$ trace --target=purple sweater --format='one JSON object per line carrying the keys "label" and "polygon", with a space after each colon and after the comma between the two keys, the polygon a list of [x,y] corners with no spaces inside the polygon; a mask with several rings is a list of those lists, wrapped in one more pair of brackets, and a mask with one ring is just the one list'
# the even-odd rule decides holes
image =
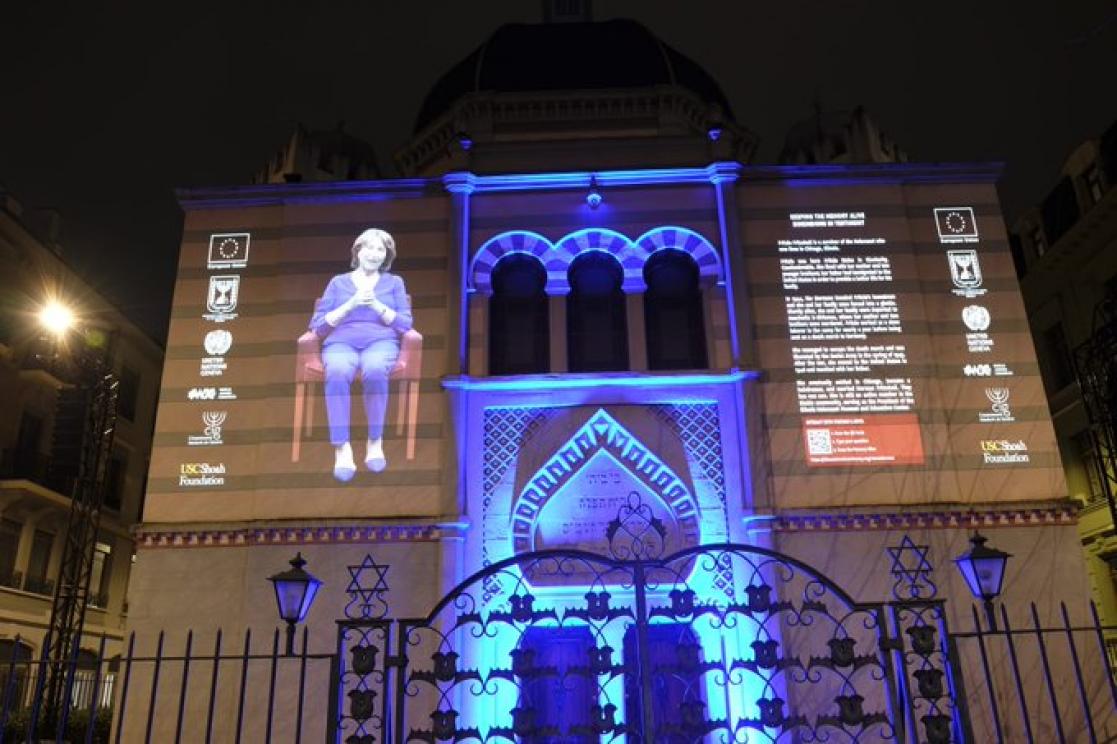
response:
{"label": "purple sweater", "polygon": [[331,279],[322,296],[316,303],[314,313],[308,328],[323,339],[323,344],[344,343],[356,349],[363,349],[377,341],[387,339],[397,340],[400,335],[411,328],[413,322],[410,304],[403,281],[400,277],[389,273],[382,274],[374,289],[375,298],[396,312],[392,324],[386,324],[372,308],[367,306],[358,306],[342,319],[336,328],[325,321],[326,314],[338,308],[358,291],[349,272],[335,276]]}

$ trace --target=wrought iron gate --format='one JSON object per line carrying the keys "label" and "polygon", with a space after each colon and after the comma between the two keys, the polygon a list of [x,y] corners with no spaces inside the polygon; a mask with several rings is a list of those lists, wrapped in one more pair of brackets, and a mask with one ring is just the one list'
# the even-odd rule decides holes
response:
{"label": "wrought iron gate", "polygon": [[331,740],[348,744],[479,741],[566,742],[746,742],[968,742],[964,712],[955,709],[942,602],[932,601],[860,603],[811,567],[768,549],[740,544],[704,545],[663,556],[665,531],[646,506],[634,501],[609,525],[610,557],[572,550],[522,554],[487,567],[455,587],[425,618],[388,619],[383,582],[355,593],[339,626]]}

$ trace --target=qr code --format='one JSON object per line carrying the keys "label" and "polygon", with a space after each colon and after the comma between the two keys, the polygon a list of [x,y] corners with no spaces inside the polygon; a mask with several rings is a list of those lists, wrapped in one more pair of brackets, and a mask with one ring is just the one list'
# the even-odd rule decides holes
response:
{"label": "qr code", "polygon": [[808,452],[811,455],[829,455],[833,453],[830,431],[827,429],[806,429],[807,436]]}

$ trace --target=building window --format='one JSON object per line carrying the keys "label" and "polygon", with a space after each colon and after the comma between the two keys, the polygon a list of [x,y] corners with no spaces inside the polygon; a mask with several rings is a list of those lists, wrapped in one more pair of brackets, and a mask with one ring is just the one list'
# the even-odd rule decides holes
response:
{"label": "building window", "polygon": [[1031,231],[1030,236],[1032,245],[1037,258],[1044,256],[1047,250],[1047,247],[1042,229],[1041,227],[1036,227]]}
{"label": "building window", "polygon": [[1049,397],[1061,390],[1075,380],[1073,364],[1068,345],[1063,328],[1059,322],[1043,331],[1043,354],[1046,370],[1043,378]]}
{"label": "building window", "polygon": [[36,530],[33,537],[24,588],[27,591],[45,595],[53,594],[53,582],[48,579],[48,571],[50,558],[54,542],[54,534],[41,530]]}
{"label": "building window", "polygon": [[662,250],[653,254],[644,265],[644,277],[647,288],[644,299],[645,324],[649,370],[701,369],[707,367],[707,356],[701,291],[699,285],[699,270],[691,255],[675,250]]}
{"label": "building window", "polygon": [[125,366],[121,371],[118,388],[118,412],[121,416],[130,421],[135,421],[140,382],[139,373]]}
{"label": "building window", "polygon": [[1091,205],[1095,204],[1101,201],[1104,193],[1100,170],[1097,164],[1090,166],[1084,175],[1084,180],[1089,201]]}
{"label": "building window", "polygon": [[628,355],[626,299],[622,290],[623,272],[618,260],[610,254],[595,250],[582,253],[572,263],[569,270],[570,293],[567,299],[567,328],[569,368],[571,372],[618,371],[628,369]]}
{"label": "building window", "polygon": [[1104,498],[1105,492],[1102,480],[1102,465],[1098,457],[1098,450],[1092,432],[1088,430],[1084,430],[1073,436],[1072,441],[1076,454],[1086,476],[1086,485],[1088,489],[1088,502],[1091,503]]}
{"label": "building window", "polygon": [[545,291],[547,276],[541,262],[533,256],[525,253],[509,253],[499,260],[492,274],[493,293],[489,305],[489,375],[504,375],[540,373],[549,371],[549,303]]}
{"label": "building window", "polygon": [[98,541],[95,546],[89,584],[89,603],[95,607],[106,608],[108,601],[108,591],[111,574],[111,546]]}
{"label": "building window", "polygon": [[11,475],[18,478],[25,478],[39,481],[45,474],[45,462],[40,450],[40,443],[42,439],[43,421],[42,417],[25,410],[21,415],[15,449],[13,454]]}
{"label": "building window", "polygon": [[114,453],[108,465],[104,487],[104,506],[116,511],[120,510],[123,499],[127,469],[127,457],[125,453],[119,451]]}
{"label": "building window", "polygon": [[[28,681],[32,658],[32,650],[30,646],[16,640],[4,639],[0,641],[0,690],[9,710],[14,713],[16,706],[21,705],[28,695]],[[17,728],[7,730],[19,730]]]}
{"label": "building window", "polygon": [[13,520],[0,518],[0,585],[19,588],[21,577],[15,574],[15,563],[22,527],[21,523]]}

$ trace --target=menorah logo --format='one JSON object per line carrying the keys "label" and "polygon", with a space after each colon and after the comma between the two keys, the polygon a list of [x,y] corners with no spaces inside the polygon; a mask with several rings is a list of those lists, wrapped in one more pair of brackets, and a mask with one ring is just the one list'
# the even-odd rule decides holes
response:
{"label": "menorah logo", "polygon": [[227,416],[227,412],[223,411],[218,412],[212,411],[206,411],[202,415],[204,426],[203,430],[204,434],[213,438],[219,439],[221,434],[221,428]]}
{"label": "menorah logo", "polygon": [[1014,420],[1008,401],[1011,393],[1007,387],[988,387],[984,392],[991,405],[989,412],[984,412],[979,415],[979,419],[983,422],[1010,422]]}
{"label": "menorah logo", "polygon": [[203,435],[189,435],[186,443],[191,446],[219,445],[223,444],[222,435],[222,428],[227,416],[227,411],[205,411],[202,413]]}

